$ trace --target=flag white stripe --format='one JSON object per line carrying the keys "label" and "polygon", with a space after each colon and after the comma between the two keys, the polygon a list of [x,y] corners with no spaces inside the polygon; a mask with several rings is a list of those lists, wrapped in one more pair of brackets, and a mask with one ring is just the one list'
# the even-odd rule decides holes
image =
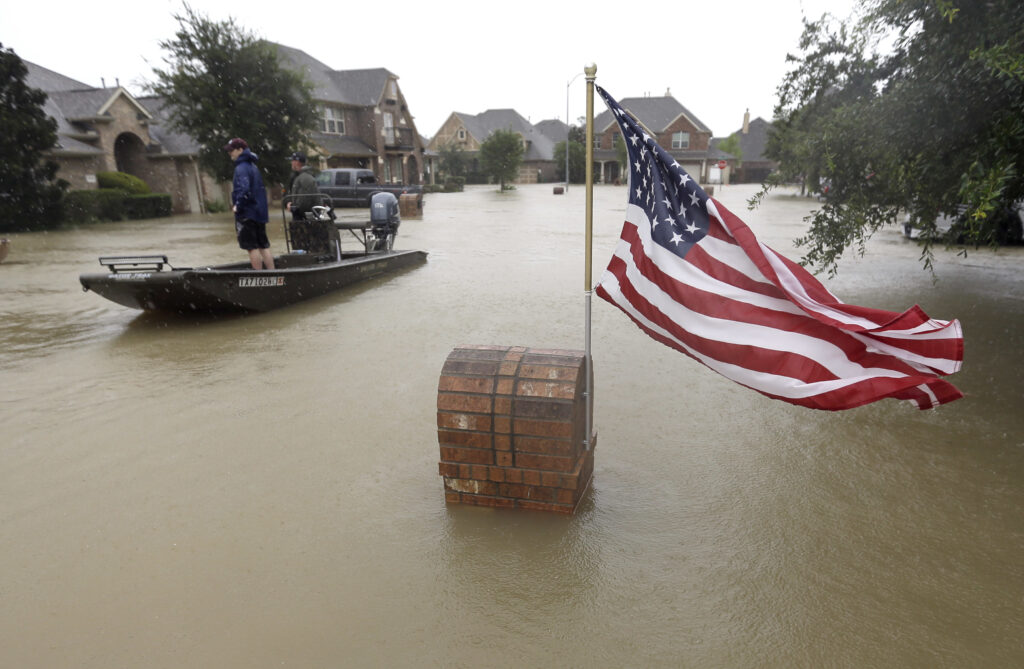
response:
{"label": "flag white stripe", "polygon": [[[699,337],[731,344],[754,346],[797,355],[813,360],[836,376],[842,377],[861,376],[868,372],[878,373],[884,368],[866,367],[850,360],[844,350],[829,340],[764,325],[708,316],[692,311],[668,295],[636,266],[628,243],[622,241],[617,247],[615,255],[625,263],[627,280],[634,289],[656,308],[681,327]],[[640,228],[638,231],[642,240],[646,229]],[[727,293],[724,298],[732,298]],[[803,313],[804,318],[811,318]]]}
{"label": "flag white stripe", "polygon": [[635,319],[647,329],[664,337],[684,349],[711,369],[732,380],[765,393],[792,399],[805,399],[847,387],[863,381],[881,377],[894,378],[903,378],[907,375],[891,370],[880,369],[859,375],[826,381],[806,382],[796,378],[755,371],[735,364],[720,361],[704,354],[681,341],[652,321],[634,307],[622,293],[617,279],[613,274],[606,272],[600,283],[616,305]]}

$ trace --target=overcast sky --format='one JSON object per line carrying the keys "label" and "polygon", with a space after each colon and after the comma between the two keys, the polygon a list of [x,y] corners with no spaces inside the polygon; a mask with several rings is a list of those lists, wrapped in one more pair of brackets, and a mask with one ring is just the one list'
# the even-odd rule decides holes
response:
{"label": "overcast sky", "polygon": [[[846,19],[858,0],[697,0],[597,3],[541,2],[534,0],[495,3],[463,0],[376,2],[294,2],[259,0],[220,2],[194,0],[192,7],[216,21],[231,17],[257,36],[303,50],[335,70],[385,67],[400,77],[399,83],[421,135],[432,137],[453,111],[475,114],[491,109],[513,108],[534,123],[550,118],[567,119],[574,122],[585,113],[585,76],[574,79],[588,62],[597,64],[597,81],[615,98],[671,94],[721,137],[741,128],[744,111],[771,120],[777,87],[786,72],[785,54],[795,52],[803,15],[816,20],[824,11]],[[166,54],[157,43],[173,38],[182,0],[11,1],[0,4],[0,42],[24,59],[93,86],[120,84],[136,95]],[[595,114],[605,109],[597,100]]]}

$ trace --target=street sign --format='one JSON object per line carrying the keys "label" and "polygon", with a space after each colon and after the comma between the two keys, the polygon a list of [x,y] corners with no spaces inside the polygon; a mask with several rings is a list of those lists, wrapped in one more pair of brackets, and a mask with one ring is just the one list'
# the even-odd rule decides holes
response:
{"label": "street sign", "polygon": [[725,169],[727,166],[727,161],[723,160],[719,160],[716,166],[720,169]]}

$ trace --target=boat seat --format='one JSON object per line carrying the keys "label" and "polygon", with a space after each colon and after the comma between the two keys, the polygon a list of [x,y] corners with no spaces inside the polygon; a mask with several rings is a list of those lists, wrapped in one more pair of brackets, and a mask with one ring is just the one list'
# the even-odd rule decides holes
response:
{"label": "boat seat", "polygon": [[300,249],[311,255],[322,255],[335,256],[340,242],[340,235],[332,220],[307,220],[301,221],[289,221],[289,235],[292,249]]}

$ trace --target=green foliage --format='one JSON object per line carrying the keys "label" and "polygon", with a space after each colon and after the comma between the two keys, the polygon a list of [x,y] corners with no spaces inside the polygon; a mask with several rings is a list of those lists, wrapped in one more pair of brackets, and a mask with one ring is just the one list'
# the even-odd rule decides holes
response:
{"label": "green foliage", "polygon": [[[584,143],[570,140],[569,145],[569,183],[583,183],[585,179],[586,151]],[[556,144],[554,151],[554,160],[556,168],[556,180],[565,182],[566,152],[566,142],[562,141]]]}
{"label": "green foliage", "polygon": [[720,142],[717,148],[722,151],[730,154],[736,157],[738,166],[742,166],[743,153],[740,143],[740,138],[738,133],[734,132],[733,134]]}
{"label": "green foliage", "polygon": [[466,177],[458,177],[453,176],[446,178],[443,186],[444,192],[463,192],[466,181]]}
{"label": "green foliage", "polygon": [[119,189],[107,188],[75,190],[68,192],[64,200],[64,220],[68,222],[77,223],[103,221],[115,221],[124,219],[124,207],[125,193]]}
{"label": "green foliage", "polygon": [[169,101],[168,110],[171,126],[195,139],[200,143],[199,160],[205,170],[220,180],[229,181],[233,173],[233,164],[222,148],[232,137],[242,137],[260,158],[259,165],[269,183],[288,184],[291,171],[287,157],[295,148],[307,145],[309,133],[317,121],[311,84],[300,75],[280,65],[275,46],[260,40],[237,24],[233,18],[219,23],[198,14],[186,4],[183,15],[175,15],[179,27],[173,39],[159,43],[170,54],[164,58],[167,69],[156,69],[157,83],[150,85],[151,91]]}
{"label": "green foliage", "polygon": [[480,151],[480,162],[482,171],[499,183],[501,190],[505,190],[507,183],[515,180],[518,175],[524,152],[523,140],[519,134],[511,130],[497,130],[482,143]]}
{"label": "green foliage", "polygon": [[63,202],[63,221],[70,223],[86,223],[104,221],[132,220],[170,216],[172,211],[172,203],[170,194],[126,194],[124,190],[116,188],[101,188],[86,190],[73,190],[68,192]]}
{"label": "green foliage", "polygon": [[47,98],[46,94],[26,85],[27,69],[20,57],[0,44],[0,144],[0,231],[9,231],[53,227],[59,221],[61,202],[67,183],[56,178],[58,166],[54,161],[43,159],[43,153],[53,147],[57,139],[56,122],[45,113],[43,106]]}
{"label": "green foliage", "polygon": [[468,160],[465,152],[459,144],[454,141],[449,141],[439,149],[439,170],[443,175],[451,177],[463,177],[467,174]]}
{"label": "green foliage", "polygon": [[230,209],[229,205],[222,200],[208,200],[204,201],[205,210],[209,213],[221,213],[229,211]]}
{"label": "green foliage", "polygon": [[128,195],[123,199],[124,215],[126,219],[144,219],[170,216],[172,212],[172,202],[170,194],[160,193],[158,194],[144,194]]}
{"label": "green foliage", "polygon": [[[809,218],[809,232],[798,241],[806,250],[804,262],[835,273],[837,259],[850,247],[862,252],[867,239],[879,228],[909,219],[911,225],[922,230],[924,264],[931,267],[931,244],[944,238],[934,225],[940,215],[954,216],[965,204],[968,212],[945,240],[959,239],[968,244],[996,244],[1016,237],[1008,211],[1024,194],[1024,54],[1024,5],[1016,0],[994,0],[982,4],[949,0],[870,0],[867,13],[861,22],[847,26],[827,17],[806,24],[798,56],[789,56],[793,67],[780,86],[774,128],[766,153],[781,164],[773,183],[800,181],[812,192],[829,185],[823,206]],[[894,44],[890,52],[879,56],[871,47],[887,38]]]}
{"label": "green foliage", "polygon": [[118,189],[130,194],[141,195],[152,193],[150,187],[141,179],[133,175],[121,172],[100,172],[96,175],[99,188],[103,189],[107,188]]}

